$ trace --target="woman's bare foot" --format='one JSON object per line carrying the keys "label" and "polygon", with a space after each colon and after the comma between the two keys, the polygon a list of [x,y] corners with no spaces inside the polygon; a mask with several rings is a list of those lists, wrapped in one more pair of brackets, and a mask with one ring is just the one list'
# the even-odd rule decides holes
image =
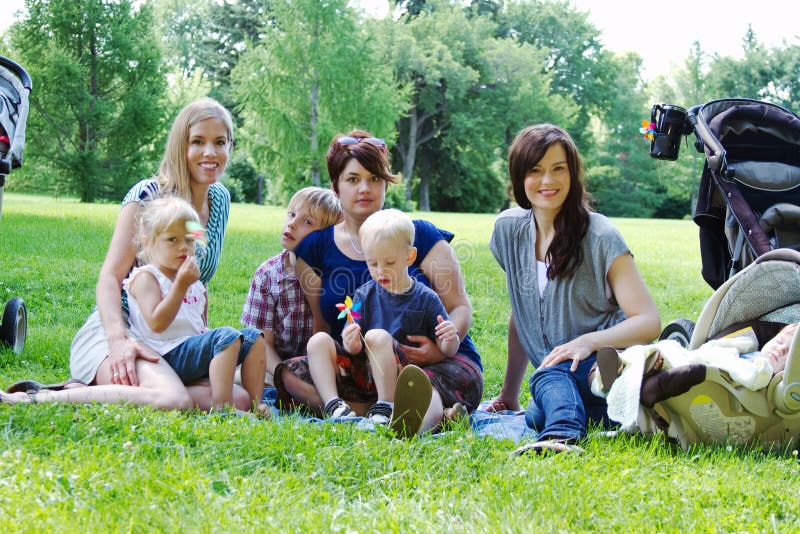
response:
{"label": "woman's bare foot", "polygon": [[11,405],[20,404],[20,403],[25,404],[35,402],[35,397],[24,392],[19,392],[8,394],[10,393],[0,392],[0,404],[7,404]]}

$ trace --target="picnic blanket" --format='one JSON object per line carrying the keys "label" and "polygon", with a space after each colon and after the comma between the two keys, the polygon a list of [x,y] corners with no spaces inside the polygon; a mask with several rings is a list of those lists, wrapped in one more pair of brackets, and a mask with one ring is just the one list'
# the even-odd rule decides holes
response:
{"label": "picnic blanket", "polygon": [[[478,409],[470,415],[470,425],[474,433],[479,436],[500,439],[508,439],[515,442],[526,441],[536,441],[536,432],[525,424],[525,411],[517,411],[489,412],[485,410],[489,402],[483,402]],[[305,416],[306,421],[313,423],[321,423],[326,422],[331,423],[356,424],[361,429],[374,432],[375,428],[372,421],[363,417],[346,417],[323,419],[311,416]],[[281,414],[276,407],[277,391],[274,387],[265,388],[264,400],[271,408],[274,418],[280,418]],[[443,434],[433,434],[438,437]]]}

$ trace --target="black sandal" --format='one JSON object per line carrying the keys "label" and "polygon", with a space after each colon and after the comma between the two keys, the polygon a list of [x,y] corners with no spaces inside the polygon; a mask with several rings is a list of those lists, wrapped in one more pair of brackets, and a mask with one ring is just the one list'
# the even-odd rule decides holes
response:
{"label": "black sandal", "polygon": [[6,389],[6,393],[10,393],[23,392],[31,394],[37,393],[41,390],[61,391],[71,384],[79,384],[86,387],[86,384],[76,379],[71,378],[61,382],[53,384],[42,384],[33,380],[25,380],[17,382],[11,385]]}

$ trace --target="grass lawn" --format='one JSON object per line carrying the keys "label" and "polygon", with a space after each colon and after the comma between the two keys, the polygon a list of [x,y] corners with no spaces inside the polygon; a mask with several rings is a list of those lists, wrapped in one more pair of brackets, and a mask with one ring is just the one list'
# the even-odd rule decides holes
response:
{"label": "grass lawn", "polygon": [[[725,446],[678,450],[657,437],[605,437],[595,432],[585,441],[586,455],[509,457],[514,442],[476,437],[464,426],[436,438],[396,441],[381,433],[362,432],[349,425],[308,424],[289,416],[270,423],[192,413],[163,413],[133,406],[0,405],[0,532],[43,531],[252,531],[261,530],[369,532],[382,531],[526,532],[531,531],[657,531],[790,532],[800,528],[800,477],[796,454],[777,455]],[[0,350],[0,386],[27,377],[51,382],[67,378],[69,341],[93,308],[96,277],[112,231],[119,205],[82,205],[73,200],[6,194],[0,224],[0,304],[17,295],[25,300],[29,314],[28,340],[22,355]],[[701,279],[697,231],[692,221],[614,220],[625,237],[665,322],[681,317],[696,318],[711,291]],[[424,217],[457,234],[454,241],[476,314],[471,332],[484,360],[487,399],[499,391],[504,371],[508,301],[504,278],[487,247],[494,216],[433,213]],[[220,268],[210,287],[210,326],[237,325],[252,273],[261,261],[278,252],[283,209],[235,204]]]}

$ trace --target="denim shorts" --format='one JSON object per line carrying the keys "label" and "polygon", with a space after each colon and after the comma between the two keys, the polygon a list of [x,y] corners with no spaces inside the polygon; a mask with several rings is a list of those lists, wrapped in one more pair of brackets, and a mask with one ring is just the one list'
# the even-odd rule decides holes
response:
{"label": "denim shorts", "polygon": [[241,345],[238,352],[237,364],[241,364],[249,353],[258,336],[263,335],[261,331],[255,328],[245,327],[240,330],[230,327],[219,327],[191,337],[162,356],[174,370],[184,384],[190,384],[198,380],[209,377],[209,367],[213,358],[238,339],[241,339]]}

